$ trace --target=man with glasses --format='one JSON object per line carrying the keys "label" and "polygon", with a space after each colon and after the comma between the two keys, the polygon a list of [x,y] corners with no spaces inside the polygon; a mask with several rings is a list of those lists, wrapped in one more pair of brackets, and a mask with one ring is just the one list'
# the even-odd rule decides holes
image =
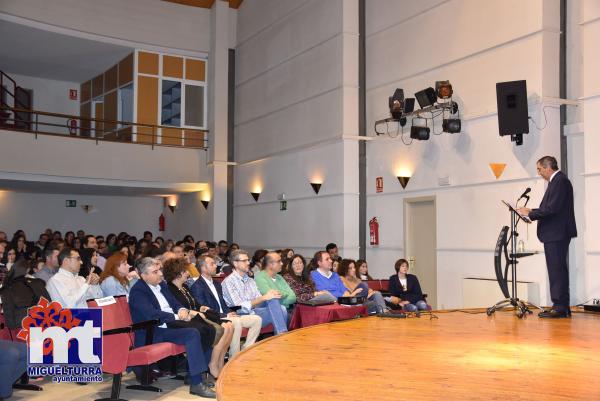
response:
{"label": "man with glasses", "polygon": [[93,272],[89,274],[87,278],[79,276],[79,272],[82,263],[78,251],[66,247],[58,254],[58,260],[60,267],[57,273],[48,280],[46,287],[53,301],[58,301],[65,308],[87,308],[86,300],[103,297],[102,290],[98,284],[99,280],[99,276]]}
{"label": "man with glasses", "polygon": [[255,274],[255,279],[258,289],[263,295],[272,290],[278,291],[281,295],[279,299],[282,305],[289,309],[296,301],[296,295],[280,274],[282,267],[282,262],[281,255],[276,252],[268,252],[263,259],[263,270],[262,270]]}
{"label": "man with glasses", "polygon": [[224,300],[230,308],[236,306],[240,307],[238,313],[242,315],[247,314],[258,314],[262,319],[262,328],[272,323],[276,335],[287,331],[287,309],[278,301],[283,295],[277,290],[269,290],[263,295],[260,293],[254,280],[248,276],[250,258],[247,252],[241,249],[232,252],[231,256],[231,260],[234,270],[222,283]]}

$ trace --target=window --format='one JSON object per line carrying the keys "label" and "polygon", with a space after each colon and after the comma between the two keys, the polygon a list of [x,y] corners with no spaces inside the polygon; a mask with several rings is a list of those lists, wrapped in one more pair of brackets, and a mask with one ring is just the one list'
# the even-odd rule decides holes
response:
{"label": "window", "polygon": [[169,126],[180,127],[181,125],[181,82],[166,80],[162,80],[162,97],[161,120],[161,124]]}
{"label": "window", "polygon": [[185,84],[185,126],[204,127],[204,87],[195,85]]}

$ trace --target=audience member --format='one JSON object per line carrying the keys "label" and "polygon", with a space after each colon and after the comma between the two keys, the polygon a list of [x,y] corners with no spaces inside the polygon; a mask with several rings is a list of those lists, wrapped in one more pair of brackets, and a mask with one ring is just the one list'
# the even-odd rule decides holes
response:
{"label": "audience member", "polygon": [[317,291],[310,275],[311,271],[303,256],[299,254],[295,254],[288,262],[287,271],[283,276],[286,281],[295,294],[298,302],[317,301],[334,302],[338,299],[327,291]]}
{"label": "audience member", "polygon": [[27,260],[30,258],[30,254],[31,252],[28,248],[26,241],[26,237],[23,235],[18,235],[13,241],[13,249],[15,250],[16,256],[16,260],[24,259]]}
{"label": "audience member", "polygon": [[348,291],[342,282],[338,274],[332,271],[332,260],[330,254],[325,251],[318,251],[314,256],[313,263],[317,268],[311,272],[311,277],[318,291],[327,291],[337,298],[344,296],[355,296],[359,291],[352,292]]}
{"label": "audience member", "polygon": [[86,277],[92,272],[98,275],[102,274],[102,269],[98,265],[99,255],[96,249],[90,248],[84,248],[79,251],[82,262],[82,266],[79,272],[79,276]]}
{"label": "audience member", "polygon": [[170,259],[164,263],[163,268],[164,277],[172,294],[182,306],[190,310],[200,312],[199,328],[203,340],[208,342],[208,347],[212,346],[213,350],[208,365],[210,374],[216,379],[224,365],[224,357],[231,342],[233,331],[233,325],[229,322],[222,323],[219,314],[215,311],[208,312],[210,308],[199,303],[190,291],[185,282],[189,279],[188,264],[184,258],[176,258]]}
{"label": "audience member", "polygon": [[336,244],[334,243],[330,243],[326,245],[326,250],[329,254],[332,260],[332,261],[336,261],[340,262],[342,258],[340,257],[338,248]]}
{"label": "audience member", "polygon": [[28,366],[27,349],[27,344],[22,342],[13,342],[5,340],[0,340],[0,400],[11,397],[13,390],[13,385],[26,371]]}
{"label": "audience member", "polygon": [[280,274],[282,267],[282,263],[281,254],[274,252],[268,252],[263,259],[263,270],[255,274],[256,285],[263,296],[272,290],[278,291],[281,296],[279,300],[282,305],[289,309],[296,303],[296,295],[294,292]]}
{"label": "audience member", "polygon": [[114,252],[118,250],[117,243],[117,238],[115,234],[113,233],[109,233],[106,238],[106,242],[108,249],[110,253]]}
{"label": "audience member", "polygon": [[232,253],[231,257],[234,269],[233,273],[226,277],[222,282],[224,299],[229,307],[236,306],[240,306],[239,314],[258,314],[262,319],[262,326],[264,327],[272,323],[276,334],[287,332],[287,311],[285,307],[278,302],[281,297],[281,293],[276,290],[269,290],[266,294],[262,295],[259,291],[254,280],[248,276],[249,266],[249,257],[247,252],[240,249]]}
{"label": "audience member", "polygon": [[234,329],[229,350],[229,356],[232,357],[240,351],[240,345],[242,328],[248,328],[248,332],[244,345],[244,349],[250,345],[254,344],[260,332],[262,321],[261,317],[257,315],[238,315],[229,309],[224,298],[221,283],[213,280],[212,276],[216,274],[217,268],[215,261],[210,257],[205,255],[198,258],[196,262],[197,269],[201,272],[201,276],[192,286],[190,290],[196,300],[202,305],[208,306],[212,310],[216,311],[220,314],[221,318],[229,319],[233,325]]}
{"label": "audience member", "polygon": [[427,310],[428,306],[424,299],[418,279],[415,275],[407,273],[409,269],[409,262],[405,259],[400,259],[396,261],[394,268],[397,274],[392,275],[389,279],[390,301],[391,303],[400,307],[407,311],[412,312],[419,310]]}
{"label": "audience member", "polygon": [[139,278],[138,274],[135,270],[130,273],[130,267],[127,262],[127,258],[123,253],[117,252],[107,259],[105,267],[100,276],[99,281],[104,296],[113,296],[124,295],[129,296],[130,290]]}
{"label": "audience member", "polygon": [[[134,323],[155,319],[159,319],[159,326],[154,329],[153,342],[171,342],[185,346],[188,364],[188,370],[191,394],[209,398],[216,398],[215,392],[206,385],[207,379],[203,380],[203,373],[208,371],[207,361],[210,357],[211,349],[202,349],[202,340],[199,331],[190,324],[186,327],[185,323],[189,323],[195,313],[183,307],[169,291],[163,279],[160,263],[152,258],[143,258],[138,265],[141,277],[131,289],[129,302],[132,318]],[[136,335],[136,346],[144,346],[145,330],[140,330]]]}
{"label": "audience member", "polygon": [[35,277],[41,279],[47,283],[49,279],[57,273],[59,267],[58,258],[59,250],[52,247],[53,246],[48,246],[43,253],[44,257],[44,263],[42,267],[36,272]]}
{"label": "audience member", "polygon": [[74,232],[70,231],[68,231],[67,233],[66,231],[64,238],[66,248],[67,247],[73,248],[74,246],[74,240],[75,236]]}
{"label": "audience member", "polygon": [[[364,297],[369,301],[367,304],[369,311],[373,313],[382,312],[387,312],[387,307],[384,299],[380,292],[370,289],[366,283],[359,279],[356,275],[356,265],[354,261],[350,259],[343,259],[339,268],[338,273],[344,285],[349,291],[357,296]],[[360,290],[357,294],[356,290]]]}
{"label": "audience member", "polygon": [[356,262],[357,269],[358,271],[357,275],[361,280],[365,281],[369,280],[373,280],[373,279],[369,274],[368,269],[368,265],[366,261],[367,260],[359,259]]}
{"label": "audience member", "polygon": [[58,261],[60,265],[58,272],[49,279],[46,286],[52,300],[60,302],[63,308],[87,308],[86,299],[99,298],[103,296],[102,291],[98,285],[99,277],[94,273],[90,273],[87,278],[82,277],[78,274],[81,267],[81,259],[77,250],[69,248],[65,248],[58,254]]}
{"label": "audience member", "polygon": [[259,249],[255,251],[253,256],[250,262],[250,266],[249,275],[253,277],[253,276],[263,268],[262,265],[263,260],[264,256],[269,252],[265,249]]}

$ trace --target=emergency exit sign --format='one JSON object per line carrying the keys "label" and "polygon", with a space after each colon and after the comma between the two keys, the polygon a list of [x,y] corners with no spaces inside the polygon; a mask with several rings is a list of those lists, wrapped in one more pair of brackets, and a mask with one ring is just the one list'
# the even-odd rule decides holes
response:
{"label": "emergency exit sign", "polygon": [[75,200],[66,200],[66,207],[76,207],[77,203],[77,201]]}

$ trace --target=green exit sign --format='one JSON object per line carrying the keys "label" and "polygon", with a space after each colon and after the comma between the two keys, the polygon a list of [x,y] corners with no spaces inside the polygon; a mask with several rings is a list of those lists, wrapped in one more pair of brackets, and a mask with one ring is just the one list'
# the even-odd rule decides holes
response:
{"label": "green exit sign", "polygon": [[66,200],[66,207],[76,207],[77,203],[77,201],[75,200]]}

